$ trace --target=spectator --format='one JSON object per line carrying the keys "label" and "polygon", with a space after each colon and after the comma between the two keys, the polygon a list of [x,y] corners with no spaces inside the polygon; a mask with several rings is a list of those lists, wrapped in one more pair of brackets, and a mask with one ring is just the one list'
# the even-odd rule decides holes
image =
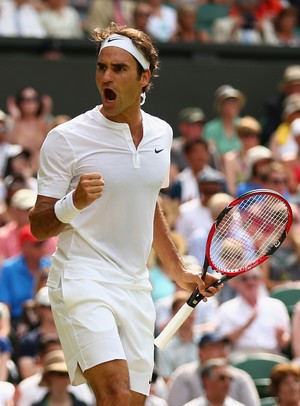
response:
{"label": "spectator", "polygon": [[171,7],[162,0],[147,0],[152,8],[152,13],[149,19],[147,29],[148,34],[154,39],[161,42],[168,42],[172,36],[176,32],[177,22],[177,10]]}
{"label": "spectator", "polygon": [[201,172],[208,173],[217,171],[209,165],[209,145],[203,138],[198,138],[187,141],[184,146],[184,150],[185,156],[188,162],[188,166],[177,175],[170,186],[168,193],[172,199],[178,199],[179,203],[183,203],[196,198],[200,196],[197,177]]}
{"label": "spectator", "polygon": [[274,44],[276,39],[273,23],[269,16],[265,15],[258,15],[258,8],[260,5],[260,0],[236,0],[234,3],[234,9],[230,12],[228,16],[215,19],[212,30],[213,40],[218,43],[234,43],[247,44]]}
{"label": "spectator", "polygon": [[152,9],[150,5],[145,1],[138,1],[134,9],[133,16],[133,27],[146,33],[149,35],[147,27],[148,26],[148,22],[152,12]]}
{"label": "spectator", "polygon": [[8,111],[12,120],[12,127],[8,135],[10,143],[20,145],[31,153],[32,173],[36,173],[38,167],[39,155],[39,151],[49,129],[49,125],[48,120],[52,110],[52,100],[50,96],[46,95],[41,95],[36,88],[28,86],[19,90],[15,96],[9,96],[7,100],[7,105]]}
{"label": "spectator", "polygon": [[186,406],[206,406],[223,405],[225,404],[229,406],[246,406],[229,396],[232,378],[231,372],[226,360],[222,358],[216,358],[208,361],[201,367],[201,378],[203,386],[204,392],[201,396],[188,402],[183,405]]}
{"label": "spectator", "polygon": [[18,145],[12,145],[8,142],[9,122],[9,116],[6,114],[1,110],[0,111],[0,179],[2,178],[3,179],[5,175],[5,172],[7,164],[9,157],[17,154],[21,151],[22,147]]}
{"label": "spectator", "polygon": [[41,10],[41,21],[47,33],[47,37],[62,39],[78,39],[83,38],[84,34],[81,23],[81,19],[78,11],[64,0],[45,0],[45,8]]}
{"label": "spectator", "polygon": [[246,180],[247,173],[249,173],[247,158],[247,151],[254,146],[259,145],[260,141],[261,127],[258,121],[253,116],[245,116],[238,122],[236,130],[241,143],[241,149],[230,151],[224,154],[223,159],[224,172],[226,180],[227,189],[230,194],[236,197],[237,184]]}
{"label": "spectator", "polygon": [[36,278],[42,268],[50,265],[50,259],[45,256],[45,241],[38,241],[31,233],[29,223],[20,228],[20,232],[19,235],[22,253],[17,256],[11,258],[4,261],[0,275],[0,301],[6,303],[10,308],[13,326],[16,327],[22,314],[22,307],[26,300],[33,299],[34,295],[34,290]]}
{"label": "spectator", "polygon": [[224,191],[224,175],[220,172],[212,169],[211,171],[203,171],[199,173],[197,178],[200,198],[199,196],[179,206],[179,214],[174,229],[188,241],[193,232],[198,229],[210,229],[213,222],[210,211],[207,206],[209,199],[215,194]]}
{"label": "spectator", "polygon": [[[299,229],[300,220],[299,213],[299,207],[294,204],[291,204],[293,215],[293,221],[289,232],[287,236],[279,250],[275,251],[266,263],[266,264],[263,268],[262,276],[266,287],[270,292],[274,287],[282,285],[295,281],[300,281],[300,252]],[[283,176],[278,174],[273,175],[271,176],[279,180]]]}
{"label": "spectator", "polygon": [[295,119],[300,118],[300,94],[293,94],[286,97],[284,101],[284,109],[282,115],[282,120],[281,124],[277,127],[275,131],[272,135],[270,141],[270,148],[272,151],[274,157],[278,159],[285,159],[285,156],[292,154],[297,153],[298,146],[291,132],[291,124]]}
{"label": "spectator", "polygon": [[276,401],[276,405],[285,406],[298,406],[300,403],[300,368],[297,364],[289,363],[283,363],[275,366],[272,370],[270,376],[271,383],[270,384],[270,393],[275,397]]}
{"label": "spectator", "polygon": [[[164,349],[157,349],[156,356],[156,362],[158,373],[168,382],[170,375],[174,372],[177,367],[188,362],[196,361],[197,357],[197,349],[196,338],[194,334],[195,314],[193,311],[190,316],[184,322],[175,335]],[[173,296],[171,317],[175,315],[184,304],[190,298],[190,292],[179,290]]]}
{"label": "spectator", "polygon": [[62,350],[55,350],[57,351],[52,351],[45,355],[43,362],[43,369],[42,378],[39,385],[46,387],[48,391],[42,400],[33,403],[32,406],[42,406],[46,404],[50,405],[54,402],[58,404],[76,406],[87,406],[86,402],[80,400],[72,393],[68,389],[70,381]]}
{"label": "spectator", "polygon": [[11,328],[10,323],[10,313],[8,308],[5,303],[0,302],[0,381],[7,381],[9,373],[8,368],[8,362],[11,358],[12,351],[12,347],[10,339]]}
{"label": "spectator", "polygon": [[48,288],[45,286],[38,291],[35,297],[36,312],[37,314],[39,323],[37,327],[21,336],[18,341],[17,348],[18,346],[18,366],[21,378],[23,379],[33,375],[37,372],[35,359],[36,359],[41,340],[45,337],[50,336],[57,336],[57,331],[55,326],[48,295]]}
{"label": "spectator", "polygon": [[30,1],[26,0],[1,0],[0,27],[0,36],[9,37],[45,38],[46,32],[42,26],[39,13]]}
{"label": "spectator", "polygon": [[[22,227],[29,223],[28,216],[29,211],[35,203],[37,194],[33,190],[20,188],[22,189],[15,191],[12,197],[8,196],[8,211],[9,221],[4,226],[0,227],[0,264],[4,260],[8,259],[21,253],[21,245],[19,236],[21,227]],[[45,243],[45,251],[48,256],[52,255],[56,246],[56,238],[50,238]]]}
{"label": "spectator", "polygon": [[203,29],[197,29],[197,16],[198,18],[197,10],[197,6],[193,4],[187,3],[183,3],[178,5],[177,10],[177,29],[175,33],[171,36],[170,41],[173,42],[185,42],[189,43],[194,42],[203,43],[207,43],[211,42],[210,35]]}
{"label": "spectator", "polygon": [[[42,375],[44,359],[47,354],[51,352],[51,353],[62,350],[58,336],[44,336],[40,342],[38,356],[36,357],[37,371],[34,375],[20,381],[17,386],[16,406],[32,406],[33,402],[41,401],[47,393],[47,388],[44,386],[39,386],[42,379]],[[95,406],[94,398],[90,389],[85,383],[77,386],[68,385],[68,391],[74,394],[79,399],[87,403],[88,405]]]}
{"label": "spectator", "polygon": [[[189,164],[184,152],[185,144],[190,141],[198,138],[202,138],[203,132],[203,128],[205,121],[205,115],[202,109],[199,107],[190,106],[192,107],[186,107],[179,111],[178,116],[178,125],[177,130],[178,134],[173,140],[172,148],[171,153],[171,159],[172,163],[176,166],[179,172],[186,168]],[[210,158],[209,159],[209,163],[212,167],[217,168],[219,167],[216,157],[213,151],[209,151]]]}
{"label": "spectator", "polygon": [[241,145],[240,141],[237,135],[236,126],[239,120],[240,113],[245,104],[245,97],[242,92],[229,85],[222,85],[215,91],[214,100],[214,109],[216,113],[216,117],[206,123],[204,127],[204,137],[213,147],[215,149],[221,160],[226,152],[240,149]]}
{"label": "spectator", "polygon": [[91,0],[90,8],[89,8],[86,27],[89,35],[92,34],[94,29],[98,27],[103,28],[110,25],[111,22],[114,22],[118,25],[125,26],[132,26],[133,22],[133,16],[134,10],[137,5],[135,1],[131,0]]}
{"label": "spectator", "polygon": [[263,286],[261,277],[258,269],[255,269],[250,272],[237,276],[234,285],[237,292],[237,296],[221,304],[218,309],[219,323],[218,328],[221,334],[225,336],[229,339],[231,346],[231,356],[254,352],[266,352],[276,354],[281,354],[288,346],[290,342],[290,320],[289,315],[285,306],[280,300],[269,297],[263,292]]}
{"label": "spectator", "polygon": [[237,184],[237,188],[236,195],[239,196],[254,189],[258,189],[264,187],[261,177],[262,172],[264,167],[273,161],[272,153],[270,149],[261,145],[256,146],[252,147],[248,150],[246,155],[246,159],[248,170],[246,174],[246,181]]}
{"label": "spectator", "polygon": [[263,145],[268,145],[270,137],[282,122],[282,114],[284,109],[283,104],[285,98],[290,95],[300,93],[300,65],[289,65],[284,69],[282,80],[278,84],[278,93],[269,97],[266,101],[265,112],[261,120],[263,126],[262,141]]}
{"label": "spectator", "polygon": [[292,315],[292,333],[291,346],[293,359],[300,367],[300,314],[300,300],[298,301],[296,305],[294,311]]}
{"label": "spectator", "polygon": [[282,46],[299,47],[300,45],[300,37],[297,33],[297,29],[299,17],[299,10],[295,7],[291,6],[283,9],[281,11],[274,21],[274,25],[276,38],[276,41],[274,45]]}
{"label": "spectator", "polygon": [[[169,393],[167,398],[169,406],[181,406],[191,400],[200,396],[204,393],[203,385],[200,378],[201,366],[212,359],[221,358],[228,360],[229,348],[227,339],[217,333],[208,333],[203,335],[199,342],[199,358],[197,361],[183,365],[177,368],[171,376],[169,383]],[[230,371],[232,378],[232,384],[230,388],[229,395],[246,406],[259,406],[260,402],[257,390],[253,381],[248,373],[234,366],[230,366]]]}
{"label": "spectator", "polygon": [[297,145],[297,147],[294,152],[292,152],[283,156],[282,162],[288,175],[289,185],[289,189],[292,195],[297,202],[297,193],[299,188],[300,180],[300,118],[296,118],[291,122],[290,127],[290,131],[291,139],[292,137]]}

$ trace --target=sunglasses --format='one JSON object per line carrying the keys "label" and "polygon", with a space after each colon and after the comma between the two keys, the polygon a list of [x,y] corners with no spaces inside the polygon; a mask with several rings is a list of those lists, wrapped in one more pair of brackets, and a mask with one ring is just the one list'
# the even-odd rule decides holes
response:
{"label": "sunglasses", "polygon": [[245,132],[240,132],[239,135],[240,137],[245,138],[258,138],[258,134],[254,132],[250,131],[243,131]]}
{"label": "sunglasses", "polygon": [[37,96],[27,97],[25,96],[20,98],[20,102],[24,102],[25,100],[25,102],[30,101],[38,101],[38,97]]}
{"label": "sunglasses", "polygon": [[285,179],[270,179],[269,182],[276,185],[283,185],[287,184],[287,180]]}
{"label": "sunglasses", "polygon": [[220,382],[231,381],[233,380],[233,377],[231,375],[219,374],[221,375],[216,375],[213,379]]}

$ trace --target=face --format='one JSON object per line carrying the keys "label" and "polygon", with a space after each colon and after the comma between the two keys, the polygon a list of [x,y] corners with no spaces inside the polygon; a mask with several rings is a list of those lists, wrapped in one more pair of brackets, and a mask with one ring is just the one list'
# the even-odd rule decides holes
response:
{"label": "face", "polygon": [[269,178],[267,182],[267,187],[281,194],[283,194],[286,192],[287,188],[287,178],[284,173],[283,173],[274,172],[269,175]]}
{"label": "face", "polygon": [[140,106],[140,96],[143,87],[147,85],[150,79],[150,70],[142,73],[141,77],[139,77],[137,63],[133,56],[128,52],[117,47],[108,47],[103,49],[98,57],[96,73],[96,84],[102,99],[103,104],[101,110],[102,114],[107,118],[116,122],[130,122],[139,110]]}
{"label": "face", "polygon": [[231,117],[233,118],[239,115],[241,108],[240,104],[239,99],[235,98],[227,98],[229,99],[225,99],[221,105],[221,114],[227,116],[227,117]]}
{"label": "face", "polygon": [[198,138],[202,135],[203,129],[203,125],[204,123],[200,121],[192,123],[184,122],[183,122],[179,124],[179,131],[181,135],[186,139],[184,140],[192,140]]}
{"label": "face", "polygon": [[249,129],[244,129],[239,131],[238,135],[241,141],[244,146],[245,150],[247,150],[257,145],[259,145],[259,138],[258,134],[254,131]]}
{"label": "face", "polygon": [[201,171],[206,164],[208,163],[209,159],[209,157],[208,152],[204,146],[196,143],[187,155],[187,159],[191,168],[192,168],[193,172],[197,173]]}
{"label": "face", "polygon": [[277,395],[281,402],[282,401],[289,402],[292,404],[297,404],[293,402],[295,402],[300,399],[300,382],[299,378],[291,374],[289,374],[280,382]]}
{"label": "face", "polygon": [[235,286],[236,290],[240,293],[241,296],[250,301],[256,298],[259,292],[259,291],[261,280],[259,275],[253,272],[249,272],[238,276],[236,278],[236,282]]}
{"label": "face", "polygon": [[20,100],[19,106],[23,113],[32,114],[36,114],[39,108],[40,104],[38,95],[36,91],[32,88],[27,88],[23,90],[21,95]]}
{"label": "face", "polygon": [[205,388],[208,399],[222,400],[226,397],[229,391],[231,385],[232,377],[230,373],[228,368],[224,366],[225,367],[217,367],[213,369],[211,377],[206,377],[204,381]]}

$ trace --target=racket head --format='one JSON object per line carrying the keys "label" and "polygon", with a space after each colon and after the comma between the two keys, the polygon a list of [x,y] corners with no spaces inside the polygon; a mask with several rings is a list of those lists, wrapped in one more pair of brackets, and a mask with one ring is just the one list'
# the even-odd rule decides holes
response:
{"label": "racket head", "polygon": [[274,191],[266,189],[259,189],[244,194],[235,199],[223,210],[215,221],[208,235],[206,247],[206,257],[211,268],[225,275],[235,276],[250,270],[257,266],[269,258],[281,245],[288,233],[292,223],[292,210],[289,204],[283,196]]}

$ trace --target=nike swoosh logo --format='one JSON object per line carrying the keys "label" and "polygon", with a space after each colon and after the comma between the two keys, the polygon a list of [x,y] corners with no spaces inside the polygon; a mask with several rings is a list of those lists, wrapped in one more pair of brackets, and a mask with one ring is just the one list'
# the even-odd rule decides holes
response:
{"label": "nike swoosh logo", "polygon": [[165,149],[156,149],[155,147],[155,153],[157,154],[163,151]]}
{"label": "nike swoosh logo", "polygon": [[110,42],[118,40],[122,40],[122,38],[110,38],[106,41],[109,42]]}

